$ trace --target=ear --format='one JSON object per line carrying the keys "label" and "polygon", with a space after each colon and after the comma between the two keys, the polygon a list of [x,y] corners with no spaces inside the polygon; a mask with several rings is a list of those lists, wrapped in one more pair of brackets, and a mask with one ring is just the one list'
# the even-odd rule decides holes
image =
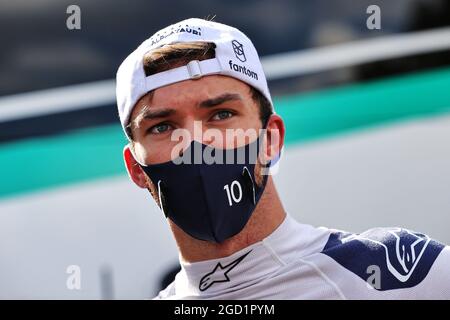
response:
{"label": "ear", "polygon": [[138,162],[135,159],[130,149],[129,145],[125,145],[123,152],[124,160],[128,174],[130,178],[135,184],[141,188],[147,188],[147,181],[145,177],[145,173],[142,169]]}
{"label": "ear", "polygon": [[265,156],[266,160],[272,160],[279,156],[284,145],[285,129],[284,123],[281,117],[276,114],[272,114],[267,123],[266,130],[267,128],[266,135]]}

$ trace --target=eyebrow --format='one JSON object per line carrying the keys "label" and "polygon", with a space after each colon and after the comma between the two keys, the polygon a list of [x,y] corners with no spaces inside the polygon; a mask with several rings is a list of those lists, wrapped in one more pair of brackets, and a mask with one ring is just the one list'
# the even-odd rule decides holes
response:
{"label": "eyebrow", "polygon": [[229,101],[243,100],[241,96],[239,94],[227,93],[226,93],[219,96],[209,99],[203,101],[199,103],[199,106],[203,108],[208,108],[216,106]]}
{"label": "eyebrow", "polygon": [[143,120],[151,120],[169,117],[170,116],[177,112],[176,111],[175,109],[167,108],[153,110],[147,107],[146,107],[138,114],[133,122],[134,122],[135,128],[139,128],[140,124]]}
{"label": "eyebrow", "polygon": [[[147,106],[138,114],[133,122],[135,128],[139,128],[140,124],[143,120],[151,120],[169,117],[170,116],[176,113],[176,110],[171,108],[164,108],[156,110],[153,110]],[[199,103],[200,108],[211,108],[229,101],[243,100],[239,94],[229,93],[225,93],[216,97],[204,100]]]}

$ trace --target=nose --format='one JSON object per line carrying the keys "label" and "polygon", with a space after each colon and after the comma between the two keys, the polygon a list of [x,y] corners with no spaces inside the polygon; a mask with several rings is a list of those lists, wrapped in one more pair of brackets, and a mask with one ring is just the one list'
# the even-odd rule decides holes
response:
{"label": "nose", "polygon": [[201,120],[191,119],[186,119],[184,127],[186,134],[189,138],[187,142],[189,144],[193,141],[195,141],[206,145],[210,145],[214,147],[221,147],[224,139],[222,132],[220,130],[208,128]]}

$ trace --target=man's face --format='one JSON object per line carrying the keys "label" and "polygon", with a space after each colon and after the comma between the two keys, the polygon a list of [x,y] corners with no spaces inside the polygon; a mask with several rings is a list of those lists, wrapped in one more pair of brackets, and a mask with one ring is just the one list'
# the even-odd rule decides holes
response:
{"label": "man's face", "polygon": [[[156,186],[150,179],[138,163],[149,165],[170,161],[177,157],[175,150],[180,147],[180,139],[172,139],[180,130],[188,135],[190,139],[183,138],[181,152],[194,140],[217,148],[228,149],[240,147],[255,141],[260,135],[262,143],[254,170],[255,183],[261,187],[263,180],[263,164],[279,155],[284,141],[284,125],[282,119],[277,115],[273,114],[267,124],[267,132],[261,136],[262,123],[260,117],[260,107],[254,100],[249,86],[238,80],[227,76],[215,75],[201,78],[197,80],[189,80],[156,89],[152,95],[147,95],[140,99],[134,109],[130,118],[133,137],[133,154],[128,146],[124,148],[124,158],[130,178],[140,187],[148,189],[158,205],[160,201]],[[189,236],[174,223],[170,222],[173,232],[183,239]]]}
{"label": "man's face", "polygon": [[226,129],[253,130],[257,135],[262,127],[260,118],[259,107],[252,98],[250,89],[248,85],[236,79],[226,76],[214,75],[195,80],[187,80],[154,90],[153,95],[147,95],[139,100],[130,117],[134,141],[135,156],[140,163],[151,164],[166,162],[173,158],[172,152],[181,143],[176,138],[174,142],[172,134],[176,130],[182,129],[194,140],[219,148],[236,148],[254,140],[254,137],[242,141],[237,134],[232,138],[227,138]]}

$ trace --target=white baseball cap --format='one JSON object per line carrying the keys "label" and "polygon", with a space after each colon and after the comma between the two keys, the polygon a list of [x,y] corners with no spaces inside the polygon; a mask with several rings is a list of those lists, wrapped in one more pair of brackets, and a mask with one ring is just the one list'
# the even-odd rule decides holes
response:
{"label": "white baseball cap", "polygon": [[[178,82],[191,79],[197,79],[203,76],[217,74],[229,76],[241,80],[258,90],[266,97],[273,107],[272,101],[263,69],[257,51],[249,38],[238,29],[219,23],[196,18],[190,18],[169,26],[159,31],[144,42],[123,61],[118,70],[116,78],[116,95],[120,120],[125,133],[133,109],[138,100],[147,93],[155,89]],[[194,60],[183,66],[146,76],[143,64],[145,54],[154,49],[170,44],[184,42],[210,42],[215,44],[215,58],[200,61]]]}

